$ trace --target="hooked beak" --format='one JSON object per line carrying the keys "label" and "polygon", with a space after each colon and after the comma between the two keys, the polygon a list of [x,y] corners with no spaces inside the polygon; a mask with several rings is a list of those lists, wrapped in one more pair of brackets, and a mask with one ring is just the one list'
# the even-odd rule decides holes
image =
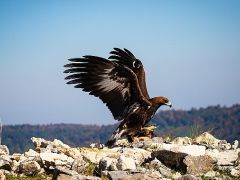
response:
{"label": "hooked beak", "polygon": [[172,107],[172,104],[169,100],[169,102],[164,105],[171,107],[170,108]]}

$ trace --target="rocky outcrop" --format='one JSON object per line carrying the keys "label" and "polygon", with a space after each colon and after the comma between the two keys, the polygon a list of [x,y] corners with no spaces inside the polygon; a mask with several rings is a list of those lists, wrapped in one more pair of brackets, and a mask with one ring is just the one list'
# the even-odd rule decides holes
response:
{"label": "rocky outcrop", "polygon": [[29,176],[31,177],[36,175],[49,174],[54,179],[63,180],[68,179],[91,180],[110,179],[114,180],[123,179],[150,179],[200,179],[205,177],[208,179],[240,178],[240,154],[239,143],[236,139],[232,145],[224,140],[217,139],[208,133],[204,133],[193,139],[186,137],[180,137],[170,140],[169,138],[155,137],[151,139],[143,138],[135,139],[134,143],[130,143],[125,139],[119,140],[114,147],[109,148],[99,144],[92,144],[88,147],[76,148],[72,148],[59,140],[50,141],[40,138],[31,138],[36,149],[31,149],[23,154],[14,154],[10,155],[6,146],[0,145],[0,179],[13,175]]}

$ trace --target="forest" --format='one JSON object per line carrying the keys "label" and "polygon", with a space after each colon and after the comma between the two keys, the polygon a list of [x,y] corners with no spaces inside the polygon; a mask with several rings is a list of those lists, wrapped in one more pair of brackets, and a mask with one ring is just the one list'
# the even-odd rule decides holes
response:
{"label": "forest", "polygon": [[[193,108],[189,110],[174,110],[160,111],[155,115],[150,123],[158,126],[154,133],[158,136],[169,136],[173,138],[177,136],[184,136],[193,137],[203,132],[207,131],[211,133],[216,137],[220,139],[225,139],[230,142],[234,141],[236,139],[240,140],[240,104],[237,104],[230,107],[220,106],[220,105],[197,109]],[[92,125],[70,124],[59,124],[37,125],[31,125],[26,124],[22,125],[4,125],[2,129],[2,144],[7,145],[11,153],[21,153],[33,147],[31,141],[31,137],[40,137],[49,140],[58,139],[73,147],[77,147],[86,146],[96,142],[105,143],[111,135],[118,124],[110,125]]]}

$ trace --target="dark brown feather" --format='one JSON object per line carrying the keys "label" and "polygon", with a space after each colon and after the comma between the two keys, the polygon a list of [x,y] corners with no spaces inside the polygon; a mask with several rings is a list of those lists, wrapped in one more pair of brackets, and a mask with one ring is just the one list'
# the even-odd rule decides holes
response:
{"label": "dark brown feather", "polygon": [[65,67],[67,68],[63,73],[71,73],[64,79],[69,80],[66,84],[75,84],[75,88],[81,88],[85,91],[90,93],[90,94],[100,98],[107,106],[111,111],[115,119],[121,120],[125,117],[129,107],[134,103],[140,101],[147,101],[143,96],[139,86],[137,78],[134,72],[130,69],[124,65],[113,62],[106,59],[94,56],[84,56],[83,58],[79,58],[69,59],[74,63],[66,64]]}
{"label": "dark brown feather", "polygon": [[114,51],[112,51],[109,53],[114,55],[109,56],[109,58],[107,59],[115,60],[117,63],[122,64],[126,66],[132,70],[136,75],[138,79],[140,90],[141,88],[142,94],[143,94],[145,98],[149,99],[150,98],[148,93],[146,85],[145,72],[142,64],[140,60],[135,57],[130,51],[126,49],[122,50],[118,48],[114,48]]}

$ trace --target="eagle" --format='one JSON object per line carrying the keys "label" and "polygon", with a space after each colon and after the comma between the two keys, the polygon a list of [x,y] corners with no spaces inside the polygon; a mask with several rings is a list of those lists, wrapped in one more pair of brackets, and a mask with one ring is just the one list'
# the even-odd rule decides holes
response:
{"label": "eagle", "polygon": [[122,121],[107,143],[110,146],[114,144],[116,140],[122,137],[127,137],[129,141],[132,141],[134,137],[141,133],[145,127],[154,115],[160,106],[164,105],[172,107],[172,105],[168,98],[161,96],[150,98],[147,90],[144,69],[142,62],[138,59],[127,49],[113,48],[108,59],[96,56],[89,55],[83,56],[80,58],[72,58],[68,60],[71,62],[63,66],[67,69],[63,72],[69,74],[64,78],[68,81],[67,84],[74,84],[74,88],[80,88],[84,91],[102,100],[102,101],[108,108],[111,112],[115,120]]}

